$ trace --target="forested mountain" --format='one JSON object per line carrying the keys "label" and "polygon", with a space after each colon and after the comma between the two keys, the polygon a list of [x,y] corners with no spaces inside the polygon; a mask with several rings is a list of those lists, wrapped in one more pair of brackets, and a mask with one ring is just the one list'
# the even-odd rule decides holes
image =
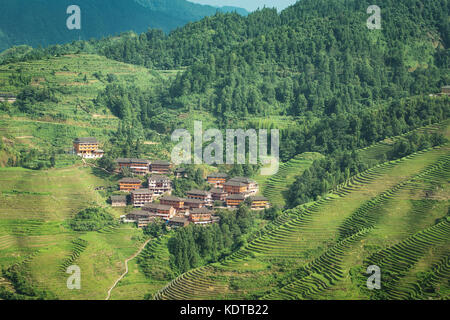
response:
{"label": "forested mountain", "polygon": [[[109,37],[34,48],[19,45],[0,53],[0,147],[0,166],[6,166],[0,195],[6,204],[0,210],[5,221],[0,239],[0,265],[10,267],[3,275],[15,292],[0,291],[0,298],[53,298],[74,298],[61,279],[62,267],[76,262],[84,270],[91,270],[94,253],[98,269],[118,264],[141,244],[143,234],[135,228],[112,230],[113,224],[95,233],[60,233],[68,226],[59,224],[87,206],[106,207],[105,199],[116,192],[117,180],[99,168],[113,172],[116,157],[169,159],[172,147],[171,134],[176,128],[192,130],[194,120],[203,120],[203,129],[262,128],[280,130],[280,172],[267,179],[258,175],[260,165],[186,165],[186,179],[174,179],[173,194],[184,197],[187,189],[204,189],[204,176],[217,169],[230,175],[253,177],[273,206],[259,214],[242,207],[234,213],[219,212],[220,222],[209,228],[189,227],[168,234],[161,223],[144,230],[146,236],[163,236],[152,242],[138,257],[139,266],[113,293],[113,298],[147,298],[164,287],[156,297],[251,299],[284,297],[309,299],[317,289],[328,299],[449,297],[445,267],[448,263],[448,213],[449,135],[450,98],[433,94],[450,83],[448,0],[380,0],[376,3],[381,9],[381,30],[369,30],[367,8],[375,3],[364,0],[302,0],[281,12],[266,8],[244,16],[237,13],[217,13],[171,31],[156,29],[119,33],[107,23],[97,26]],[[110,0],[103,11],[145,25],[145,12],[161,12],[160,17],[182,14],[164,1],[137,0],[125,8],[121,0]],[[68,152],[74,137],[95,136],[101,143],[106,155],[91,168]],[[87,287],[75,298],[102,299],[114,280],[93,272],[85,272]],[[366,293],[366,266],[382,263],[383,277],[391,296]],[[213,267],[194,271],[168,284],[179,273],[214,262]],[[397,279],[412,281],[419,285],[398,287]],[[192,287],[191,276],[197,285],[207,278],[202,291]],[[28,258],[31,246],[55,250],[41,250]],[[29,31],[38,43],[44,40],[37,30]],[[284,201],[275,203],[268,190]],[[289,294],[271,295],[284,287]],[[23,235],[45,235],[24,240]],[[17,245],[20,256],[11,257]],[[65,26],[65,14],[58,23]],[[39,222],[48,216],[50,224]],[[187,9],[183,16],[195,15]]]}
{"label": "forested mountain", "polygon": [[[80,0],[75,2],[67,0],[3,0],[0,15],[0,51],[15,45],[27,44],[33,46],[45,46],[58,43],[67,43],[74,40],[96,38],[113,35],[125,31],[143,32],[151,28],[157,28],[168,32],[189,22],[196,21],[206,16],[215,14],[217,10],[222,11],[236,11],[242,14],[248,13],[243,9],[230,7],[220,9],[210,6],[196,4],[183,0]],[[67,8],[75,3],[81,10],[82,25],[80,30],[69,30],[66,26],[66,21],[69,16],[66,12]]]}

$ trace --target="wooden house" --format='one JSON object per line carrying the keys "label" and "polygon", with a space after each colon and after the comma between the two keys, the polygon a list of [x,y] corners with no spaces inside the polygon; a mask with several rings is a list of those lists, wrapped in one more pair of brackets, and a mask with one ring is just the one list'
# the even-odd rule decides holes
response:
{"label": "wooden house", "polygon": [[151,173],[160,174],[169,174],[171,169],[171,165],[170,162],[162,160],[153,160],[152,162],[151,160],[150,169]]}
{"label": "wooden house", "polygon": [[198,208],[196,209],[190,210],[189,217],[189,221],[195,224],[208,224],[212,223],[212,214],[215,212],[206,208]]}
{"label": "wooden house", "polygon": [[133,206],[136,207],[143,207],[146,203],[150,203],[154,201],[154,196],[152,192],[147,189],[138,189],[131,192],[131,201]]}
{"label": "wooden house", "polygon": [[112,207],[123,207],[127,206],[127,197],[124,195],[112,195],[110,198]]}
{"label": "wooden house", "polygon": [[124,178],[118,181],[120,191],[130,192],[135,190],[140,189],[142,184],[140,179],[136,178]]}
{"label": "wooden house", "polygon": [[142,208],[142,210],[150,213],[165,220],[169,220],[170,219],[174,216],[176,212],[174,208],[171,206],[159,204],[151,203],[146,203]]}
{"label": "wooden house", "polygon": [[207,182],[216,188],[222,188],[228,177],[228,175],[224,173],[214,173],[207,176]]}
{"label": "wooden house", "polygon": [[262,210],[268,208],[270,204],[269,205],[269,201],[266,197],[260,196],[252,196],[251,198],[250,196],[251,204],[251,209],[256,210]]}
{"label": "wooden house", "polygon": [[177,211],[185,209],[184,208],[184,203],[185,199],[177,197],[171,196],[164,196],[160,198],[160,204],[166,205],[174,207]]}
{"label": "wooden house", "polygon": [[89,158],[94,159],[103,157],[104,153],[104,151],[99,149],[99,143],[96,138],[91,137],[87,137],[85,138],[78,138],[73,141],[73,145],[74,151],[77,155],[82,157],[85,158]]}
{"label": "wooden house", "polygon": [[170,195],[172,191],[172,182],[167,176],[159,175],[151,175],[148,179],[148,186],[149,190],[153,192],[157,197],[166,193]]}
{"label": "wooden house", "polygon": [[232,194],[226,198],[226,201],[227,207],[234,208],[240,207],[238,206],[245,201],[245,197],[241,194]]}

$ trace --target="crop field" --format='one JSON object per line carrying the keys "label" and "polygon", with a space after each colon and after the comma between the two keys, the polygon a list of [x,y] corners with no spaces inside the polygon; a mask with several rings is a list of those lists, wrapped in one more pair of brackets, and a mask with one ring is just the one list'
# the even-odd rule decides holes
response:
{"label": "crop field", "polygon": [[[106,199],[95,188],[102,186],[107,187],[113,183],[96,175],[92,168],[77,165],[68,167],[43,171],[36,171],[18,168],[0,168],[0,267],[5,268],[18,268],[27,275],[28,283],[35,288],[50,292],[60,299],[105,299],[108,290],[124,270],[124,260],[134,254],[145,238],[140,230],[131,225],[123,225],[104,229],[97,232],[76,232],[67,228],[65,221],[73,216],[82,209],[93,206],[106,206]],[[69,275],[64,272],[69,265],[78,265],[81,269],[81,282],[82,290],[67,290],[66,282]],[[0,285],[14,289],[11,283],[3,279]],[[111,209],[111,213],[118,217],[123,211]],[[128,299],[135,293],[130,290]],[[120,298],[126,298],[123,294]]]}
{"label": "crop field", "polygon": [[113,292],[111,298],[112,300],[133,299],[141,300],[155,293],[162,288],[171,280],[175,277],[169,265],[169,252],[167,247],[167,243],[170,235],[168,235],[151,241],[136,259],[129,262],[129,272]]}
{"label": "crop field", "polygon": [[281,207],[285,206],[285,193],[289,188],[290,185],[294,182],[296,177],[301,175],[305,169],[307,169],[316,159],[320,159],[322,156],[317,153],[303,153],[284,163],[280,164],[278,173],[268,178],[262,185],[263,195],[268,198],[273,205]]}
{"label": "crop field", "polygon": [[[447,214],[449,195],[448,183],[450,168],[449,146],[445,145],[414,154],[405,158],[380,165],[356,176],[340,187],[337,192],[308,206],[304,205],[287,211],[257,239],[251,242],[244,248],[223,261],[190,271],[175,279],[153,297],[160,299],[185,299],[189,298],[204,299],[309,299],[313,298],[336,299],[369,299],[375,294],[365,288],[366,275],[364,269],[373,264],[380,266],[386,296],[392,299],[415,297],[448,297],[448,255],[450,247],[450,222]],[[423,274],[430,275],[423,279]]]}

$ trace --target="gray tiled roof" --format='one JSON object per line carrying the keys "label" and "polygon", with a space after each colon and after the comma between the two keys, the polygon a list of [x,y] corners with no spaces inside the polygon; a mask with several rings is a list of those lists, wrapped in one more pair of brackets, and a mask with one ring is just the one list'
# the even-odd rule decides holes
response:
{"label": "gray tiled roof", "polygon": [[88,143],[90,144],[95,143],[93,144],[98,143],[97,139],[95,137],[83,137],[81,138],[77,138],[73,141],[76,143]]}

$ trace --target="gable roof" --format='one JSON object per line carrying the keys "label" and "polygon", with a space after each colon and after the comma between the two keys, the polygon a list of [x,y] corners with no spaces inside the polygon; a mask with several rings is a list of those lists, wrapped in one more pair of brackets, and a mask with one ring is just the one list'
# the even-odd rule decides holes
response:
{"label": "gable roof", "polygon": [[202,208],[197,208],[190,210],[190,213],[195,214],[212,214],[213,212],[213,210],[210,210],[204,207]]}
{"label": "gable roof", "polygon": [[112,202],[126,202],[127,199],[125,195],[112,195],[110,198]]}
{"label": "gable roof", "polygon": [[137,189],[139,190],[135,190],[130,193],[135,194],[152,194],[154,193],[147,189]]}
{"label": "gable roof", "polygon": [[226,182],[225,181],[224,186],[228,186],[243,187],[247,187],[247,184],[242,182],[235,181],[231,181],[231,180]]}
{"label": "gable roof", "polygon": [[228,195],[227,199],[234,200],[245,200],[245,197],[243,195],[239,194],[233,194],[229,196]]}
{"label": "gable roof", "polygon": [[252,179],[245,177],[233,177],[235,178],[231,178],[229,181],[245,183],[246,184],[252,183],[256,183],[256,181]]}
{"label": "gable roof", "polygon": [[167,161],[163,160],[153,160],[152,162],[151,160],[151,165],[155,164],[158,165],[167,165],[167,166],[171,164]]}
{"label": "gable roof", "polygon": [[82,137],[80,138],[76,138],[74,141],[74,143],[85,143],[94,144],[98,143],[97,139],[94,137]]}
{"label": "gable roof", "polygon": [[119,180],[119,183],[141,183],[141,180],[137,178],[121,178],[123,179]]}
{"label": "gable roof", "polygon": [[161,197],[160,200],[173,201],[181,202],[182,200],[184,203],[185,199],[179,197],[173,196],[169,196],[168,195]]}
{"label": "gable roof", "polygon": [[151,175],[148,179],[150,182],[150,180],[155,181],[165,181],[169,180],[170,182],[170,180],[167,176],[159,175],[153,174],[155,175]]}
{"label": "gable roof", "polygon": [[252,200],[250,201],[268,201],[268,198],[267,198],[263,196],[253,196],[249,198]]}
{"label": "gable roof", "polygon": [[206,196],[210,193],[209,192],[202,190],[197,189],[193,189],[186,192],[186,194],[201,195]]}
{"label": "gable roof", "polygon": [[213,173],[207,176],[207,178],[227,178],[228,176],[228,174],[219,172],[215,173]]}

